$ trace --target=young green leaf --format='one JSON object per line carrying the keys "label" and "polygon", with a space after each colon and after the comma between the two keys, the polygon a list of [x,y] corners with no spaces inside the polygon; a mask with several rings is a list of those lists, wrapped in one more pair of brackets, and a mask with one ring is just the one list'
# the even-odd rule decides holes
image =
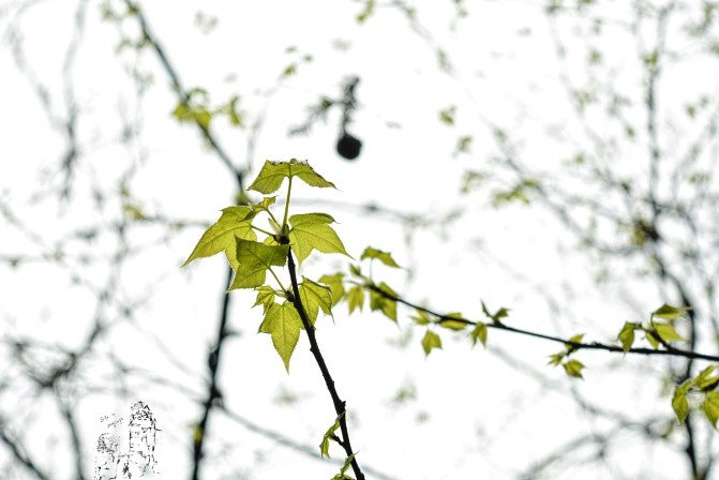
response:
{"label": "young green leaf", "polygon": [[508,316],[509,309],[503,307],[499,309],[495,314],[491,314],[483,301],[481,303],[483,313],[492,320],[494,324],[500,323],[500,319],[504,318]]}
{"label": "young green leaf", "polygon": [[702,408],[707,418],[712,425],[716,430],[717,426],[717,420],[719,420],[719,392],[712,391],[707,393],[704,400],[702,404]]}
{"label": "young green leaf", "polygon": [[633,344],[635,337],[634,330],[639,327],[636,323],[626,322],[618,335],[618,339],[621,343],[625,353],[629,351]]}
{"label": "young green leaf", "polygon": [[567,354],[567,352],[566,351],[562,351],[551,355],[548,364],[556,366],[561,364],[561,363]]}
{"label": "young green leaf", "polygon": [[330,288],[332,297],[332,306],[336,305],[344,298],[345,294],[344,283],[343,284],[344,273],[338,273],[333,275],[323,275],[319,280],[319,282],[325,284]]}
{"label": "young green leaf", "polygon": [[282,305],[275,303],[268,308],[264,319],[259,328],[259,332],[270,334],[274,346],[284,363],[288,374],[290,360],[299,338],[302,327],[302,322],[299,315],[291,302],[285,302]]}
{"label": "young green leaf", "polygon": [[333,424],[328,429],[323,436],[322,443],[321,441],[320,448],[321,458],[327,457],[328,459],[330,458],[329,451],[329,440],[334,436],[336,431],[340,428],[340,419],[344,416],[344,412],[338,416]]}
{"label": "young green leaf", "polygon": [[651,344],[654,349],[658,348],[660,344],[659,340],[656,335],[658,335],[650,331],[645,330],[645,337],[650,344]]}
{"label": "young green leaf", "polygon": [[465,321],[460,313],[451,313],[443,316],[438,322],[441,327],[446,328],[451,330],[460,331],[466,328],[469,324],[466,320]]}
{"label": "young green leaf", "polygon": [[718,366],[712,365],[703,370],[694,380],[696,387],[704,391],[713,390],[719,383],[719,376],[712,375]]}
{"label": "young green leaf", "polygon": [[269,285],[264,285],[256,288],[257,294],[256,301],[253,306],[263,305],[263,313],[266,313],[268,308],[275,303],[275,291]]}
{"label": "young green leaf", "polygon": [[[370,307],[372,311],[380,310],[391,320],[395,322],[397,321],[397,304],[395,300],[386,297],[374,290],[370,290]],[[383,282],[377,287],[382,291],[393,297],[397,298],[397,294],[385,283]]]}
{"label": "young green leaf", "polygon": [[481,322],[477,322],[474,327],[470,335],[474,346],[479,339],[483,346],[486,346],[487,336],[488,330],[486,324]]}
{"label": "young green leaf", "polygon": [[663,304],[660,308],[652,312],[652,316],[656,316],[665,319],[670,320],[674,320],[683,317],[690,309],[686,307],[676,307],[665,304]]}
{"label": "young green leaf", "polygon": [[331,480],[354,480],[354,478],[346,474],[346,472],[350,467],[353,460],[355,456],[354,452],[353,454],[347,457],[344,464],[341,468],[339,473],[334,476]]}
{"label": "young green leaf", "polygon": [[581,371],[585,367],[582,363],[575,359],[571,359],[564,363],[563,366],[568,376],[579,378],[583,378]]}
{"label": "young green leaf", "polygon": [[276,192],[281,186],[285,178],[298,177],[306,183],[311,186],[323,188],[336,188],[334,184],[328,181],[314,171],[314,169],[306,162],[293,159],[288,162],[276,162],[266,161],[257,177],[248,190],[256,191],[265,194],[270,194]]}
{"label": "young green leaf", "polygon": [[220,219],[215,223],[204,233],[191,254],[182,266],[186,266],[195,259],[212,256],[223,251],[225,252],[228,260],[233,269],[237,270],[236,247],[236,238],[247,240],[256,240],[256,236],[252,228],[251,220],[246,220],[247,215],[251,213],[251,209],[245,206],[234,206],[223,209]]}
{"label": "young green leaf", "polygon": [[575,335],[569,339],[569,342],[565,343],[565,347],[570,353],[575,351],[579,348],[573,344],[581,344],[583,339],[584,334],[577,334],[579,335]]}
{"label": "young green leaf", "polygon": [[425,311],[421,310],[416,310],[416,314],[417,315],[409,317],[418,325],[423,326],[425,326],[432,322],[429,316]]}
{"label": "young green leaf", "polygon": [[400,268],[399,266],[391,256],[390,252],[385,252],[368,246],[364,251],[360,257],[360,260],[363,260],[367,258],[380,260],[384,264],[390,267],[396,268]]}
{"label": "young green leaf", "polygon": [[239,263],[234,280],[229,289],[230,290],[241,288],[252,288],[261,286],[265,283],[267,270],[272,266],[284,266],[287,258],[288,249],[288,245],[269,246],[259,242],[237,239],[237,259]]}
{"label": "young green leaf", "polygon": [[684,422],[689,412],[689,405],[686,397],[687,393],[693,382],[688,380],[676,387],[672,401],[672,407],[678,419],[680,424]]}
{"label": "young green leaf", "polygon": [[356,285],[348,291],[347,298],[348,307],[350,315],[357,307],[361,311],[363,307],[365,295],[363,288],[358,285]]}
{"label": "young green leaf", "polygon": [[300,297],[305,310],[312,324],[315,323],[320,309],[327,315],[331,315],[332,298],[330,288],[303,277],[303,281],[299,286]]}
{"label": "young green leaf", "polygon": [[428,356],[432,349],[438,348],[441,349],[442,347],[442,343],[441,339],[438,335],[431,331],[427,330],[421,342],[423,348],[426,356]]}
{"label": "young green leaf", "polygon": [[685,340],[676,331],[672,325],[661,323],[654,323],[653,325],[656,331],[659,336],[663,341],[668,342],[679,340]]}
{"label": "young green leaf", "polygon": [[309,256],[313,249],[315,249],[323,253],[338,253],[346,255],[351,258],[335,231],[328,225],[335,222],[330,215],[318,213],[292,215],[289,219],[289,222],[292,227],[289,233],[290,244],[298,259],[300,264]]}

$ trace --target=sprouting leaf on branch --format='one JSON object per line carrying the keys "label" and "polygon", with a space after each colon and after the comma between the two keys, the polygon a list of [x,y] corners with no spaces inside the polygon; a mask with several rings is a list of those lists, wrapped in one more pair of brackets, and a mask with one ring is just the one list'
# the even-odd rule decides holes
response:
{"label": "sprouting leaf on branch", "polygon": [[347,301],[350,315],[356,309],[362,310],[363,308],[365,295],[364,290],[361,286],[356,285],[350,289],[347,294]]}
{"label": "sprouting leaf on branch", "polygon": [[341,468],[339,473],[334,476],[331,480],[353,480],[355,479],[346,473],[350,467],[355,456],[354,452],[353,454],[347,457],[344,464]]}
{"label": "sprouting leaf on branch", "polygon": [[336,305],[344,298],[345,294],[345,290],[343,281],[344,277],[344,273],[338,273],[333,275],[323,275],[319,280],[319,282],[325,284],[330,288],[332,297],[332,306]]}
{"label": "sprouting leaf on branch", "polygon": [[680,424],[684,422],[689,412],[689,404],[686,395],[693,383],[691,379],[676,387],[672,401],[672,407],[678,419]]}
{"label": "sprouting leaf on branch", "polygon": [[690,308],[686,307],[676,307],[665,304],[658,309],[652,312],[652,317],[659,317],[668,320],[674,320],[685,317]]}
{"label": "sprouting leaf on branch", "polygon": [[501,324],[500,319],[507,317],[509,313],[509,309],[503,307],[498,310],[493,314],[490,313],[487,307],[483,301],[481,303],[483,313],[489,318],[491,319],[494,324]]}
{"label": "sprouting leaf on branch", "polygon": [[661,323],[653,322],[652,325],[658,336],[665,342],[677,341],[686,340],[678,334],[672,325]]}
{"label": "sprouting leaf on branch", "polygon": [[265,283],[267,271],[271,266],[284,266],[286,261],[289,247],[285,245],[270,246],[259,242],[236,239],[236,246],[238,266],[235,277],[229,289],[248,288],[260,287]]}
{"label": "sprouting leaf on branch", "polygon": [[396,268],[400,268],[398,264],[394,260],[389,252],[386,252],[367,246],[364,251],[360,257],[360,260],[363,260],[367,258],[380,260],[384,264],[390,267]]}
{"label": "sprouting leaf on branch", "polygon": [[575,359],[572,359],[562,364],[568,376],[579,378],[583,378],[581,371],[585,367],[581,362]]}
{"label": "sprouting leaf on branch", "polygon": [[440,337],[435,333],[429,330],[427,330],[421,342],[424,352],[427,357],[434,348],[442,349],[442,342]]}
{"label": "sprouting leaf on branch", "polygon": [[717,422],[719,419],[719,392],[713,391],[707,393],[702,404],[702,408],[707,418],[712,425],[716,430],[717,426]]}
{"label": "sprouting leaf on branch", "polygon": [[551,355],[548,364],[556,366],[560,365],[567,354],[567,352],[566,351],[562,351]]}
{"label": "sprouting leaf on branch", "polygon": [[568,353],[571,353],[577,350],[579,348],[574,344],[581,344],[583,340],[584,334],[579,334],[571,337],[567,343],[565,343],[565,348],[567,349]]}
{"label": "sprouting leaf on branch", "polygon": [[305,161],[301,161],[293,159],[288,162],[276,162],[266,161],[257,177],[247,190],[256,191],[263,194],[271,194],[279,190],[285,178],[296,177],[300,179],[310,186],[322,188],[336,188],[334,184],[326,180],[320,175]]}
{"label": "sprouting leaf on branch", "polygon": [[486,324],[481,322],[477,322],[474,327],[470,335],[474,346],[479,339],[483,346],[486,346],[487,336],[488,330]]}
{"label": "sprouting leaf on branch", "polygon": [[325,433],[321,442],[320,447],[321,458],[327,457],[328,459],[330,458],[329,451],[329,440],[335,436],[335,432],[341,427],[340,422],[345,413],[343,412],[337,417],[335,421],[328,429]]}
{"label": "sprouting leaf on branch", "polygon": [[628,352],[631,348],[635,339],[634,331],[637,329],[641,329],[641,325],[636,323],[626,322],[619,333],[617,339],[621,342],[624,353]]}
{"label": "sprouting leaf on branch", "polygon": [[[372,311],[380,310],[391,320],[395,322],[397,321],[397,306],[396,301],[391,298],[388,298],[375,290],[370,290],[370,307]],[[377,288],[392,297],[396,298],[397,294],[386,283],[382,282]]]}
{"label": "sprouting leaf on branch", "polygon": [[410,317],[417,325],[424,326],[425,326],[432,322],[429,316],[425,311],[417,309],[416,311],[416,315]]}
{"label": "sprouting leaf on branch", "polygon": [[704,369],[694,380],[694,385],[698,388],[703,391],[707,391],[715,389],[719,383],[719,376],[713,374],[717,367],[715,364]]}
{"label": "sprouting leaf on branch", "polygon": [[466,328],[469,324],[467,321],[463,320],[463,317],[461,313],[451,313],[443,316],[438,322],[441,327],[446,328],[451,330],[460,331]]}
{"label": "sprouting leaf on branch", "polygon": [[275,303],[275,291],[271,287],[267,285],[263,285],[263,286],[256,288],[257,294],[256,300],[254,306],[263,305],[263,313],[266,313],[268,308]]}
{"label": "sprouting leaf on branch", "polygon": [[346,251],[342,242],[329,224],[334,223],[334,219],[330,215],[319,213],[311,213],[293,215],[289,218],[289,222],[292,227],[289,233],[290,244],[297,257],[300,264],[309,256],[311,252],[315,249],[323,253],[338,253],[343,254],[351,258]]}
{"label": "sprouting leaf on branch", "polygon": [[300,297],[305,310],[313,326],[316,321],[320,309],[327,315],[331,315],[332,295],[329,287],[325,286],[303,277],[303,281],[299,286]]}
{"label": "sprouting leaf on branch", "polygon": [[251,214],[251,208],[244,206],[234,206],[223,209],[220,219],[204,233],[191,254],[184,263],[183,267],[196,259],[211,256],[224,251],[230,264],[234,270],[237,270],[238,263],[236,257],[236,239],[251,240],[256,240],[256,236],[252,228],[251,220],[246,217]]}
{"label": "sprouting leaf on branch", "polygon": [[299,338],[302,327],[302,322],[298,313],[294,306],[290,301],[280,304],[275,303],[271,305],[266,312],[265,317],[259,328],[259,332],[270,334],[274,346],[284,363],[288,374],[290,360]]}

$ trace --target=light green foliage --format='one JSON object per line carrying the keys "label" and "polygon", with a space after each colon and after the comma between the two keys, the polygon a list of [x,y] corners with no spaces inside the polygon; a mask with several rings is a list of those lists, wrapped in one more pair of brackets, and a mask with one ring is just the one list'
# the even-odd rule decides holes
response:
{"label": "light green foliage", "polygon": [[687,393],[693,384],[692,380],[688,380],[676,387],[672,401],[672,407],[680,423],[684,423],[689,411],[689,404],[686,397]]}
{"label": "light green foliage", "polygon": [[425,311],[421,310],[417,309],[419,310],[416,310],[416,316],[412,316],[411,319],[418,325],[423,326],[428,325],[431,321],[430,317],[429,316]]}
{"label": "light green foliage", "polygon": [[335,436],[335,432],[340,428],[340,419],[344,416],[344,412],[338,416],[335,421],[328,429],[323,436],[320,446],[320,450],[321,458],[325,457],[330,458],[329,451],[329,440]]}
{"label": "light green foliage", "polygon": [[347,296],[348,309],[350,314],[356,309],[362,310],[364,304],[365,294],[364,290],[360,285],[356,285],[349,290]]}
{"label": "light green foliage", "polygon": [[293,304],[288,301],[281,305],[276,303],[272,304],[267,310],[264,319],[259,328],[259,332],[271,334],[273,345],[283,361],[286,369],[289,373],[289,365],[291,357],[299,338],[300,332],[303,326],[299,315]]}
{"label": "light green foliage", "polygon": [[289,218],[289,222],[292,227],[289,232],[290,245],[297,256],[299,262],[302,263],[310,254],[315,249],[324,253],[340,253],[349,256],[343,244],[335,232],[329,225],[329,223],[334,223],[334,219],[330,215],[318,213],[312,213],[308,214],[300,214],[294,215]]}
{"label": "light green foliage", "polygon": [[355,479],[346,473],[350,467],[353,460],[356,454],[352,454],[346,458],[344,465],[341,468],[339,473],[334,476],[331,480],[353,480]]}
{"label": "light green foliage", "polygon": [[685,340],[676,331],[672,325],[660,323],[655,322],[653,325],[656,332],[659,337],[665,342],[675,341],[680,340]]}
{"label": "light green foliage", "polygon": [[584,366],[581,362],[575,359],[571,359],[564,363],[563,366],[568,376],[579,378],[583,378],[581,372]]}
{"label": "light green foliage", "polygon": [[456,107],[457,106],[453,105],[443,109],[439,113],[439,118],[442,123],[448,126],[453,126],[455,122],[456,111]]}
{"label": "light green foliage", "polygon": [[428,356],[432,349],[438,348],[441,349],[442,347],[442,342],[440,337],[435,333],[429,330],[427,330],[421,342],[423,348],[426,356]]}
{"label": "light green foliage", "polygon": [[303,277],[303,281],[299,286],[300,297],[305,310],[312,324],[314,324],[317,318],[320,309],[327,315],[331,315],[332,297],[330,288]]}
{"label": "light green foliage", "polygon": [[684,422],[690,411],[690,407],[687,396],[690,391],[697,395],[703,395],[703,400],[701,406],[702,411],[709,422],[716,428],[719,417],[719,392],[715,391],[719,383],[719,375],[715,374],[717,367],[716,365],[712,365],[701,371],[695,378],[687,380],[680,385],[676,387],[672,400],[672,407],[680,423]]}
{"label": "light green foliage", "polygon": [[663,304],[660,308],[651,313],[653,317],[659,317],[668,320],[675,320],[680,318],[684,318],[689,310],[689,308],[685,307],[676,307],[665,304]]}
{"label": "light green foliage", "polygon": [[360,257],[360,261],[368,258],[372,259],[376,259],[380,261],[385,265],[395,268],[400,268],[398,264],[394,260],[389,252],[386,252],[367,246],[364,251]]}
{"label": "light green foliage", "polygon": [[184,263],[183,268],[195,259],[212,256],[224,251],[229,262],[233,269],[237,270],[238,263],[236,257],[236,239],[256,240],[256,234],[252,229],[251,220],[246,220],[247,216],[251,214],[251,208],[244,206],[236,206],[223,209],[220,219],[205,232],[188,258]]}
{"label": "light green foliage", "polygon": [[235,277],[229,289],[248,288],[260,287],[265,283],[267,271],[271,266],[284,266],[287,258],[289,247],[285,245],[269,246],[259,242],[237,239],[237,260],[239,264],[237,268]]}
{"label": "light green foliage", "polygon": [[629,351],[631,348],[635,339],[634,330],[641,329],[641,325],[636,323],[626,322],[625,323],[617,338],[622,343],[622,347],[625,353]]}
{"label": "light green foliage", "polygon": [[267,285],[263,285],[263,286],[256,288],[257,294],[256,301],[253,306],[263,305],[263,312],[266,313],[268,308],[275,303],[275,297],[276,293],[273,288]]}
{"label": "light green foliage", "polygon": [[483,346],[486,346],[487,336],[488,330],[486,324],[481,322],[476,322],[475,326],[470,335],[472,340],[473,345],[477,345],[476,344],[479,339]]}
{"label": "light green foliage", "polygon": [[306,162],[293,159],[289,162],[278,162],[266,161],[256,179],[247,190],[256,191],[263,194],[270,194],[279,190],[285,178],[291,178],[296,177],[300,179],[310,186],[325,188],[336,188],[334,184],[328,181],[314,171],[314,169]]}
{"label": "light green foliage", "polygon": [[332,299],[332,305],[333,307],[339,303],[345,296],[345,290],[343,281],[344,277],[344,273],[338,273],[333,275],[323,275],[319,280],[319,282],[325,284],[330,288]]}
{"label": "light green foliage", "polygon": [[463,330],[469,325],[467,321],[463,320],[461,313],[450,313],[441,318],[438,323],[441,327],[457,331]]}
{"label": "light green foliage", "polygon": [[719,392],[712,391],[707,393],[704,400],[702,404],[702,409],[705,414],[707,418],[715,429],[717,425],[717,420],[719,420]]}
{"label": "light green foliage", "polygon": [[509,311],[510,310],[503,307],[498,310],[493,314],[490,313],[487,307],[483,301],[481,303],[483,313],[489,318],[491,319],[493,324],[501,324],[500,320],[503,318],[508,317]]}
{"label": "light green foliage", "polygon": [[[370,292],[370,307],[372,311],[380,310],[388,318],[396,322],[397,320],[397,306],[396,302],[397,301],[390,299],[373,289]],[[384,292],[392,297],[397,297],[397,294],[386,283],[382,282],[377,288],[383,292]]]}

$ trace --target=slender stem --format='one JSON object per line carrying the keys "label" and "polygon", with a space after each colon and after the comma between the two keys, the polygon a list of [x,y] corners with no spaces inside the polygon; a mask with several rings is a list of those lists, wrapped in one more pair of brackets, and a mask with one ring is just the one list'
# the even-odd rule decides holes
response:
{"label": "slender stem", "polygon": [[283,227],[287,224],[289,208],[291,193],[292,185],[292,181],[293,177],[290,175],[288,178],[288,188],[286,201],[284,213],[283,221],[281,226]]}
{"label": "slender stem", "polygon": [[286,291],[286,290],[282,283],[271,267],[268,268],[268,269],[278,284],[280,288],[282,291]]}
{"label": "slender stem", "polygon": [[259,227],[252,225],[252,228],[257,231],[267,235],[269,236],[273,236],[276,235],[272,233]]}
{"label": "slender stem", "polygon": [[[310,343],[310,349],[321,372],[331,397],[336,414],[339,418],[340,428],[343,438],[336,441],[344,450],[348,458],[354,453],[351,446],[350,436],[346,421],[346,403],[340,398],[331,375],[319,348],[315,334],[314,327],[308,317],[301,300],[295,265],[291,249],[288,252],[288,268],[291,280],[293,291],[293,303],[300,317]],[[353,457],[351,463],[352,468],[358,480],[366,480],[355,457]]]}

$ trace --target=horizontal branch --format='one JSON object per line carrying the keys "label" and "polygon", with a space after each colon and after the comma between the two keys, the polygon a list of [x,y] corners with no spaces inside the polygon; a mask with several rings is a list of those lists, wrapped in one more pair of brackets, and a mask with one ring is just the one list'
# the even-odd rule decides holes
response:
{"label": "horizontal branch", "polygon": [[[588,343],[578,342],[556,336],[508,326],[502,323],[495,321],[486,324],[487,328],[506,331],[522,335],[562,344],[566,346],[571,346],[574,351],[581,350],[598,350],[625,354],[626,353],[678,357],[716,362],[719,362],[719,356],[706,354],[677,348],[665,343],[666,350],[661,350],[644,347],[637,347],[626,350],[621,346],[595,342]],[[402,298],[389,293],[368,282],[364,287],[388,299],[441,319],[447,319],[473,326],[483,322],[479,322],[460,317],[448,316],[418,305]]]}

